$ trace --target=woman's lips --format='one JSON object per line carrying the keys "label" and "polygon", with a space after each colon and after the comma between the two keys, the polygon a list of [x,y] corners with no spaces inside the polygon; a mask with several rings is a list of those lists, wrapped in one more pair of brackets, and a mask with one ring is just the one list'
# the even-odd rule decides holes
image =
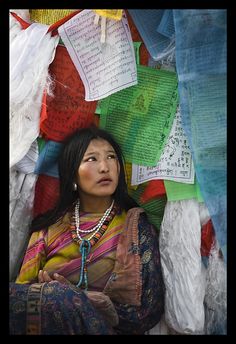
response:
{"label": "woman's lips", "polygon": [[108,178],[104,178],[100,180],[99,179],[98,184],[103,185],[107,185],[111,183],[112,181],[112,180]]}

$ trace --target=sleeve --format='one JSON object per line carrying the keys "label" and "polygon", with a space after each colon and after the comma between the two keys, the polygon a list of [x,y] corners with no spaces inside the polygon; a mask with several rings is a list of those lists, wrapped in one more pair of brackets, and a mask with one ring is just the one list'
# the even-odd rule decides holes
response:
{"label": "sleeve", "polygon": [[159,322],[164,311],[164,285],[161,268],[159,246],[158,234],[154,227],[147,221],[146,213],[140,215],[138,226],[139,232],[140,253],[142,265],[142,287],[141,306],[135,306],[127,304],[122,304],[115,302],[113,302],[119,317],[119,323],[116,329],[119,334],[143,334],[154,326]]}
{"label": "sleeve", "polygon": [[46,261],[46,246],[45,239],[46,231],[42,230],[32,234],[27,248],[19,274],[16,280],[16,283],[21,284],[31,283],[38,282],[38,273],[40,269],[42,269]]}

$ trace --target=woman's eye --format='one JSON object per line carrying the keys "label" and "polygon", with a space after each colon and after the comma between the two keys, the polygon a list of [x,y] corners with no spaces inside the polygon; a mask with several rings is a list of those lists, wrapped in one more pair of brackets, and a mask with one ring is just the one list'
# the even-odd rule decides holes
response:
{"label": "woman's eye", "polygon": [[117,158],[115,154],[110,154],[112,155],[108,155],[108,159],[116,159]]}
{"label": "woman's eye", "polygon": [[86,161],[90,162],[91,161],[95,161],[96,160],[95,157],[90,157],[85,160]]}

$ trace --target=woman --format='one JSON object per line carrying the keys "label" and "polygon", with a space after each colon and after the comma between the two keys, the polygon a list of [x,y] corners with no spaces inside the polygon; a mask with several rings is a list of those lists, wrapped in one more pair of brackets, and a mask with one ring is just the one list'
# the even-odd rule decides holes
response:
{"label": "woman", "polygon": [[10,292],[10,330],[13,334],[143,334],[159,321],[163,312],[164,290],[161,272],[157,232],[148,222],[146,215],[128,195],[121,150],[110,134],[94,126],[76,131],[66,142],[59,158],[60,196],[56,207],[43,216],[37,217],[32,224],[32,233],[20,272],[15,283],[11,283]]}

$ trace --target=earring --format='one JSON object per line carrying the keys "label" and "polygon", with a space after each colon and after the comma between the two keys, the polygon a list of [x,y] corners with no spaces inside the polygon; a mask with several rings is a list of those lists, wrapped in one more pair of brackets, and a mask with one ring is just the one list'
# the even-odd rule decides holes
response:
{"label": "earring", "polygon": [[76,191],[77,191],[77,184],[75,183],[73,183],[73,190]]}

